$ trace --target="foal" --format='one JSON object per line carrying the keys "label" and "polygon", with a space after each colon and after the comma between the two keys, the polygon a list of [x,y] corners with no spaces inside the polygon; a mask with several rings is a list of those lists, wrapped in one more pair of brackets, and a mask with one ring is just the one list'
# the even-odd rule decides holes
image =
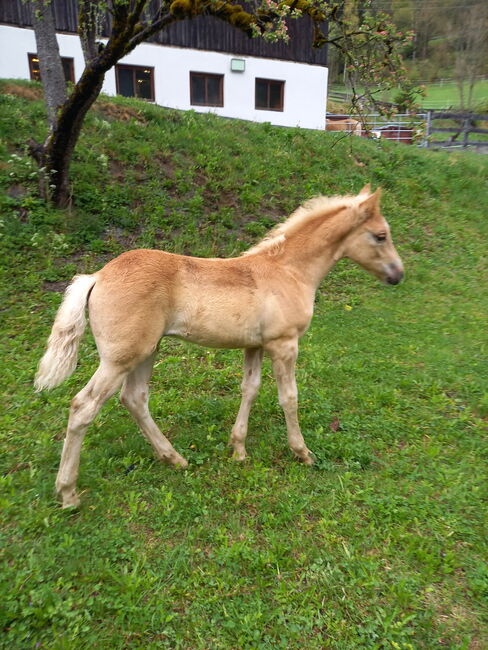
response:
{"label": "foal", "polygon": [[75,370],[78,346],[86,324],[85,309],[88,304],[90,323],[100,356],[100,365],[88,383],[73,399],[56,484],[64,508],[80,504],[76,489],[81,445],[87,428],[105,401],[121,388],[121,401],[128,409],[160,459],[185,468],[188,464],[156,426],[148,409],[148,385],[159,340],[164,336],[173,336],[209,347],[245,349],[241,404],[230,438],[236,460],[244,460],[249,413],[260,384],[261,365],[264,351],[270,356],[278,387],[279,401],[284,411],[290,448],[306,465],[314,462],[301,434],[297,416],[297,393],[295,367],[299,339],[307,329],[312,318],[315,292],[323,278],[338,260],[348,256],[385,283],[398,284],[403,276],[402,263],[392,243],[389,228],[379,209],[380,189],[371,194],[368,184],[357,196],[317,197],[302,205],[283,223],[274,228],[262,241],[238,258],[224,259],[193,258],[154,250],[134,250],[122,254],[93,275],[78,275],[68,288],[55,320],[50,337],[35,380],[37,390],[56,387]]}

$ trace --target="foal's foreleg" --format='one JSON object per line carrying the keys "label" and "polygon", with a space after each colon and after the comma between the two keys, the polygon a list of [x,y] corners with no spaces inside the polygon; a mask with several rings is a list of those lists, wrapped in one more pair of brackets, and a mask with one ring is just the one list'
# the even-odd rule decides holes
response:
{"label": "foal's foreleg", "polygon": [[253,403],[259,389],[261,378],[261,369],[263,354],[262,348],[246,349],[244,352],[244,365],[243,378],[241,386],[242,394],[242,398],[238,414],[232,430],[230,441],[234,449],[234,458],[240,461],[246,458],[245,440],[247,435],[249,414]]}
{"label": "foal's foreleg", "polygon": [[131,372],[125,380],[121,394],[121,400],[138,424],[143,434],[150,443],[159,459],[185,468],[189,464],[173,447],[157,426],[151,416],[148,405],[149,391],[149,381],[152,371],[155,355],[151,355]]}
{"label": "foal's foreleg", "polygon": [[79,468],[81,446],[88,426],[95,417],[105,401],[117,391],[123,380],[125,372],[116,367],[102,362],[86,386],[72,400],[66,436],[63,447],[60,465],[56,481],[56,491],[62,498],[64,508],[79,505],[79,498],[76,492],[76,484]]}
{"label": "foal's foreleg", "polygon": [[310,451],[307,447],[301,433],[297,415],[298,399],[295,375],[295,364],[298,352],[297,339],[272,341],[266,348],[271,358],[278,389],[279,401],[285,415],[288,437],[288,442],[291,449],[305,464],[309,465],[313,464],[313,458]]}

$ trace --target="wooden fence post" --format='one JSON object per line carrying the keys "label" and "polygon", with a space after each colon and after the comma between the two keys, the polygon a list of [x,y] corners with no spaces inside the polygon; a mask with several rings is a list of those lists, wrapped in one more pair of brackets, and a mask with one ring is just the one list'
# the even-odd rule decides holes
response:
{"label": "wooden fence post", "polygon": [[468,141],[471,124],[470,123],[470,119],[466,117],[463,121],[463,148],[466,148],[468,145]]}
{"label": "wooden fence post", "polygon": [[431,133],[432,121],[432,110],[428,110],[427,113],[427,117],[426,122],[424,139],[422,145],[425,149],[429,147],[429,137]]}

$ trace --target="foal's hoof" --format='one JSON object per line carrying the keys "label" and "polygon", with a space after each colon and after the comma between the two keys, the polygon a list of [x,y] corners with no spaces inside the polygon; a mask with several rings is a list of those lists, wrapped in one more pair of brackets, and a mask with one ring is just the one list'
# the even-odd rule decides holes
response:
{"label": "foal's hoof", "polygon": [[157,458],[162,462],[184,469],[188,467],[188,461],[183,457],[175,451],[167,454],[157,454]]}
{"label": "foal's hoof", "polygon": [[62,509],[74,508],[78,508],[80,504],[80,499],[76,491],[75,487],[66,486],[61,483],[57,481],[55,491],[57,496],[62,502]]}
{"label": "foal's hoof", "polygon": [[297,456],[305,465],[310,466],[314,464],[315,460],[313,455],[311,451],[307,449],[305,450],[307,451],[301,451],[300,453],[296,453]]}
{"label": "foal's hoof", "polygon": [[79,507],[80,505],[80,499],[76,493],[75,494],[69,495],[65,497],[63,497],[62,508],[63,509],[75,509]]}
{"label": "foal's hoof", "polygon": [[188,467],[188,462],[185,458],[178,454],[174,454],[176,455],[171,457],[170,461],[175,467],[179,468],[184,469]]}
{"label": "foal's hoof", "polygon": [[246,460],[247,459],[247,455],[245,450],[235,450],[232,455],[232,459],[237,462],[242,462]]}

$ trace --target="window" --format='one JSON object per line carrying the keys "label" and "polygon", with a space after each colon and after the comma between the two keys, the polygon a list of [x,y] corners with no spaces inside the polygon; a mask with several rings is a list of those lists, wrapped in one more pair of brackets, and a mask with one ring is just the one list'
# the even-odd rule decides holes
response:
{"label": "window", "polygon": [[118,94],[128,97],[136,97],[149,100],[154,102],[154,68],[150,67],[125,65],[115,65],[116,79],[116,88]]}
{"label": "window", "polygon": [[266,110],[283,111],[284,95],[284,90],[285,82],[281,81],[256,78],[255,93],[255,108],[261,110]]}
{"label": "window", "polygon": [[223,83],[224,75],[190,72],[190,101],[192,105],[209,106],[223,106]]}
{"label": "window", "polygon": [[[28,55],[30,75],[31,80],[41,81],[39,61],[38,54],[29,53]],[[66,81],[75,82],[74,71],[74,62],[73,58],[65,57],[61,57],[61,60]]]}

